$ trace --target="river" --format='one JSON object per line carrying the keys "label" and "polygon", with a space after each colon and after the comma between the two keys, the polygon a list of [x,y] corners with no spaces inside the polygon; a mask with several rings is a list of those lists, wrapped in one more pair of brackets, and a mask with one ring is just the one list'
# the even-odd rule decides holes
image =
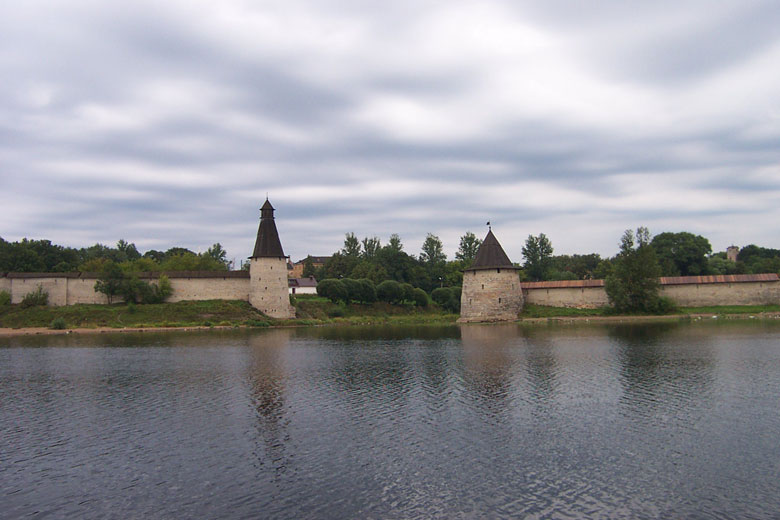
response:
{"label": "river", "polygon": [[0,517],[10,518],[773,518],[780,509],[780,323],[773,321],[709,322],[618,325],[361,327],[0,337]]}

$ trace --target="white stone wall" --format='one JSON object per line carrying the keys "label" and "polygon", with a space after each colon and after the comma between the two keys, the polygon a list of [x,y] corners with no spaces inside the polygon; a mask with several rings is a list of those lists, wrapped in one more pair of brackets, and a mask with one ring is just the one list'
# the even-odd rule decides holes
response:
{"label": "white stone wall", "polygon": [[675,285],[662,285],[660,294],[669,298],[679,305],[692,307],[699,306],[738,305],[755,305],[780,304],[780,282],[741,282],[739,283],[722,283]]}
{"label": "white stone wall", "polygon": [[170,278],[171,285],[173,290],[172,294],[166,301],[173,302],[188,300],[211,300],[215,299],[234,300],[240,300],[247,301],[249,293],[249,278],[238,278],[220,277],[216,276],[209,278]]}
{"label": "white stone wall", "polygon": [[513,269],[485,269],[468,271],[464,273],[461,297],[461,307],[460,322],[489,321],[507,321],[516,319],[523,306],[523,295],[517,272]]}
{"label": "white stone wall", "polygon": [[596,308],[608,305],[608,299],[604,287],[587,287],[583,288],[544,288],[524,289],[523,292],[526,303],[538,305],[560,307],[583,308]]}
{"label": "white stone wall", "polygon": [[39,285],[49,294],[49,305],[56,306],[67,305],[67,283],[68,279],[64,277],[47,277],[45,278],[11,278],[11,289],[12,303],[16,304],[20,303],[26,295],[36,290]]}
{"label": "white stone wall", "polygon": [[295,318],[295,311],[289,302],[286,258],[252,258],[250,262],[249,302],[253,306],[270,317],[281,319]]}

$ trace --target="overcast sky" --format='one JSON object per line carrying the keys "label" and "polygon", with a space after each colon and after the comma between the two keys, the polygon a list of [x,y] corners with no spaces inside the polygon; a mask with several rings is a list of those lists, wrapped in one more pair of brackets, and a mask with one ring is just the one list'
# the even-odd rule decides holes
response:
{"label": "overcast sky", "polygon": [[0,3],[0,235],[7,240],[43,237],[74,248],[126,239],[143,250],[183,246],[199,252],[219,241],[236,260],[251,254],[262,202],[270,196],[285,252],[295,261],[309,254],[326,255],[341,247],[346,231],[387,241],[391,232],[401,235],[406,251],[417,255],[427,231],[439,235],[451,258],[464,231],[484,236],[488,219],[511,259],[522,262],[521,248],[528,234],[547,233],[557,254],[586,253],[615,254],[622,230],[647,225],[651,232],[690,231],[709,238],[715,251],[751,243],[780,249],[780,7],[777,2],[727,1],[568,2],[556,1],[251,1],[25,1]]}

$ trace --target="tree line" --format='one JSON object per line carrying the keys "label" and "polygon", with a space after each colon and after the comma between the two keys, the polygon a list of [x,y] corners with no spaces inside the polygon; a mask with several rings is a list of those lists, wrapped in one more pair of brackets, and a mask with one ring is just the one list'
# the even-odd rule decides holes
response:
{"label": "tree line", "polygon": [[205,253],[196,253],[183,247],[174,247],[165,251],[149,250],[142,254],[134,244],[120,239],[113,248],[99,243],[92,246],[77,249],[54,244],[49,240],[31,240],[26,238],[15,242],[9,242],[0,237],[0,272],[103,272],[112,265],[117,265],[123,272],[203,270],[225,271],[231,268],[226,252],[219,243],[215,243]]}

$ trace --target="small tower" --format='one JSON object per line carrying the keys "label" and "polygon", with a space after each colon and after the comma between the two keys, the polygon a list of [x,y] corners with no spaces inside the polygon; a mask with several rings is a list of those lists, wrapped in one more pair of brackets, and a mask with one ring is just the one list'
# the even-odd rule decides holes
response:
{"label": "small tower", "polygon": [[267,198],[261,209],[261,217],[253,254],[250,258],[250,273],[249,300],[250,304],[270,317],[284,319],[295,317],[295,309],[289,304],[287,273],[287,258],[284,254],[275,224],[273,213],[274,209]]}
{"label": "small tower", "polygon": [[490,229],[478,250],[473,265],[464,271],[461,299],[461,309],[459,322],[510,321],[516,319],[523,306],[523,296],[517,271]]}
{"label": "small tower", "polygon": [[730,246],[726,249],[727,259],[733,262],[737,262],[738,256],[740,249],[740,248],[734,245]]}

